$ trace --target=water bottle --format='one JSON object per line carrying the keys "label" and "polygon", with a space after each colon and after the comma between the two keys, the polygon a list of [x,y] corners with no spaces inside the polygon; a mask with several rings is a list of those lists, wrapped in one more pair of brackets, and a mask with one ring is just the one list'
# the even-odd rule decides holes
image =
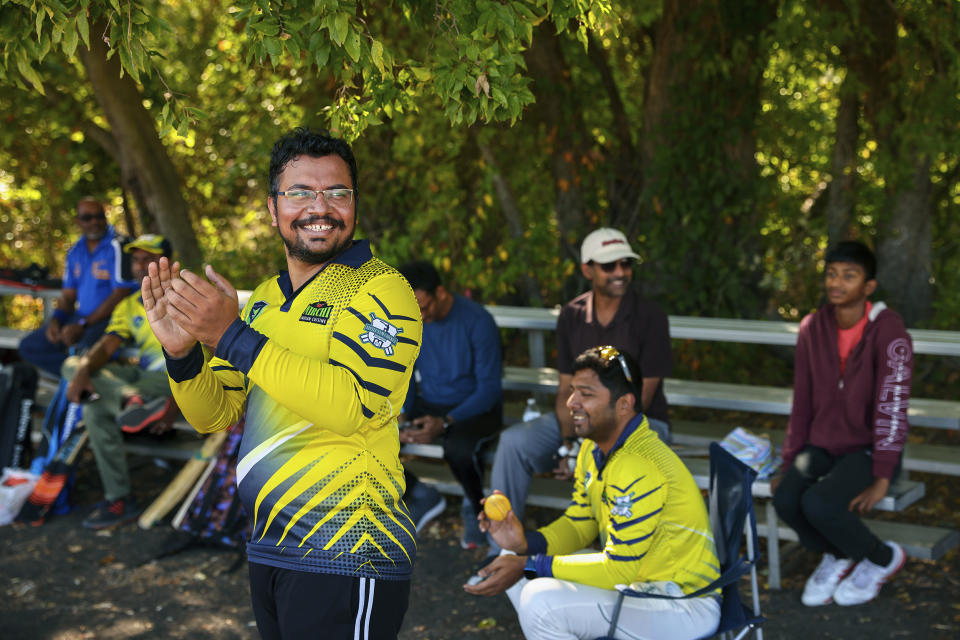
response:
{"label": "water bottle", "polygon": [[527,399],[525,408],[522,417],[522,421],[525,422],[532,420],[541,416],[541,413],[536,404],[535,398],[531,397]]}

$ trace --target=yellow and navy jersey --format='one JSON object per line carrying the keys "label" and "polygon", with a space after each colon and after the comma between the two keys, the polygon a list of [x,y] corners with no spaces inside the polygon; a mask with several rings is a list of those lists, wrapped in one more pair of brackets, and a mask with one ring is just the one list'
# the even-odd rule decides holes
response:
{"label": "yellow and navy jersey", "polygon": [[106,334],[113,334],[123,339],[125,343],[132,344],[137,348],[140,368],[153,371],[164,371],[165,363],[162,347],[153,332],[147,319],[140,292],[138,291],[120,301],[113,312],[106,330]]}
{"label": "yellow and navy jersey", "polygon": [[[627,427],[607,456],[588,438],[578,454],[572,502],[561,517],[552,523],[528,535],[528,553],[536,555],[533,561],[539,577],[549,576],[611,590],[616,584],[673,582],[686,593],[691,593],[707,585],[719,576],[719,564],[704,500],[687,468],[677,456],[649,427],[645,417],[639,414]],[[574,553],[591,544],[599,535],[602,551],[583,554]]]}
{"label": "yellow and navy jersey", "polygon": [[237,467],[238,492],[254,525],[247,548],[249,561],[295,570],[397,580],[410,579],[416,552],[415,527],[401,498],[406,487],[400,462],[397,422],[421,340],[421,316],[411,287],[397,271],[371,255],[368,242],[359,240],[294,292],[286,272],[255,288],[240,316],[223,335],[208,366],[200,362],[198,348],[184,359],[168,361],[172,391],[184,415],[197,430],[207,432],[226,428],[246,413],[244,431]]}

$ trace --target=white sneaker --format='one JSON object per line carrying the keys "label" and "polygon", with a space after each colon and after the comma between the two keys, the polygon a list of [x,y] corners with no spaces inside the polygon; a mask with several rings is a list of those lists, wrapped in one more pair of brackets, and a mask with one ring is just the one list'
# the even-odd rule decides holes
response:
{"label": "white sneaker", "polygon": [[843,580],[837,588],[834,597],[837,604],[845,606],[861,604],[872,600],[879,592],[882,585],[892,576],[904,566],[906,558],[905,550],[898,544],[891,541],[885,542],[893,550],[893,556],[890,563],[886,566],[879,566],[866,559],[859,562],[849,576]]}
{"label": "white sneaker", "polygon": [[804,605],[812,607],[829,604],[833,600],[835,591],[843,578],[847,575],[854,564],[852,560],[847,558],[839,559],[829,553],[825,553],[819,565],[806,582],[801,600]]}

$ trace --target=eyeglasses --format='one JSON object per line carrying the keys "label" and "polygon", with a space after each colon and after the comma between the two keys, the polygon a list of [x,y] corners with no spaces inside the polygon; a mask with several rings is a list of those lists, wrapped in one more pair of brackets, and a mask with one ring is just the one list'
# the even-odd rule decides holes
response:
{"label": "eyeglasses", "polygon": [[79,214],[77,217],[78,221],[86,223],[95,220],[100,220],[105,218],[105,215],[101,213],[94,214]]}
{"label": "eyeglasses", "polygon": [[629,368],[623,355],[616,347],[609,345],[599,347],[599,353],[600,357],[608,361],[618,360],[618,361],[626,379],[630,384],[634,384],[633,378],[629,370]]}
{"label": "eyeglasses", "polygon": [[340,209],[348,207],[351,205],[353,198],[353,189],[338,188],[336,189],[315,190],[301,189],[276,192],[276,195],[285,197],[295,204],[302,206],[306,206],[317,200],[322,193],[325,204],[330,207]]}
{"label": "eyeglasses", "polygon": [[631,269],[633,265],[632,259],[624,258],[616,261],[605,263],[598,263],[591,260],[589,264],[599,266],[605,273],[613,273],[618,265],[624,270],[626,271]]}

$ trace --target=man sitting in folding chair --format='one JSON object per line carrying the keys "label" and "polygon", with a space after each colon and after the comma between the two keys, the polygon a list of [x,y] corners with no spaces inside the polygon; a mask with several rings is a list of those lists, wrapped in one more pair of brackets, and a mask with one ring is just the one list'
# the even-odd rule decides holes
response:
{"label": "man sitting in folding chair", "polygon": [[[518,555],[502,554],[479,572],[484,581],[463,587],[472,594],[491,596],[505,591],[518,613],[523,631],[527,639],[592,638],[605,635],[618,600],[617,584],[639,583],[644,589],[667,595],[692,594],[719,577],[719,565],[704,500],[686,466],[650,429],[645,416],[637,411],[641,371],[633,359],[611,347],[594,347],[575,359],[568,403],[577,435],[586,438],[577,459],[572,503],[560,518],[539,530],[526,533],[512,511],[501,521],[494,521],[481,514],[481,528],[490,532],[500,547]],[[618,637],[682,640],[712,635],[718,625],[721,610],[719,589],[691,599],[625,598],[617,624]],[[582,553],[599,535],[602,551]]]}

